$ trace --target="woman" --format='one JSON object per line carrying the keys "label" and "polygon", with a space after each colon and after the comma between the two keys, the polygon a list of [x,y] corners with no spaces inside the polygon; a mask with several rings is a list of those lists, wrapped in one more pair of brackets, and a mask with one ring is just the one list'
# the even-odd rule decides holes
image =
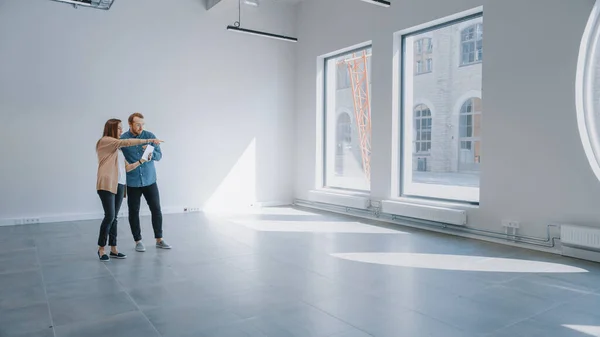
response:
{"label": "woman", "polygon": [[108,235],[111,248],[110,256],[116,258],[121,259],[126,258],[126,255],[118,252],[116,240],[117,234],[117,216],[123,199],[125,187],[125,171],[130,171],[135,169],[145,162],[143,159],[133,164],[127,164],[120,150],[123,147],[133,146],[151,143],[159,144],[163,141],[154,139],[131,139],[121,140],[122,126],[121,121],[117,119],[110,119],[105,124],[102,138],[97,142],[96,149],[99,163],[97,177],[97,192],[101,200],[103,207],[105,216],[101,224],[98,241],[98,256],[102,262],[106,262],[110,260],[109,256],[105,252],[105,248]]}

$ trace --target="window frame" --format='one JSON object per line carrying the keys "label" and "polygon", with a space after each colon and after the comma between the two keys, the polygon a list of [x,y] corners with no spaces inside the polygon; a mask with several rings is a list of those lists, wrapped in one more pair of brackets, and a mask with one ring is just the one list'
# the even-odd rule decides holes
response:
{"label": "window frame", "polygon": [[[460,37],[459,60],[459,66],[463,67],[472,65],[482,63],[483,59],[483,23],[479,22],[468,26],[459,31]],[[474,61],[463,62],[464,52],[463,47],[466,43],[473,44]],[[467,41],[463,41],[463,35],[465,31],[474,27],[474,35],[475,35],[473,39]],[[477,50],[477,45],[478,41],[481,41],[482,47],[482,53],[481,57],[478,57],[479,54]],[[481,39],[478,38],[479,27],[481,27]]]}
{"label": "window frame", "polygon": [[[321,176],[317,178],[317,188],[324,190],[332,190],[342,192],[365,194],[370,193],[370,189],[366,190],[334,186],[327,186],[327,158],[328,154],[327,147],[327,138],[328,96],[327,91],[329,83],[327,75],[329,71],[329,61],[344,55],[371,49],[371,54],[373,46],[371,42],[363,44],[345,49],[329,54],[318,59],[321,63],[322,75],[322,84],[321,93],[322,97],[321,108],[321,119],[320,134],[321,140],[318,142],[320,150],[318,154],[321,158],[317,160],[317,165],[321,165],[321,168],[316,167]],[[368,80],[368,85],[370,85],[372,76]],[[335,76],[337,81],[337,68],[336,70]],[[335,163],[333,168],[335,171]],[[337,83],[336,84],[336,91],[337,89]]]}
{"label": "window frame", "polygon": [[[430,107],[423,103],[417,103],[413,109],[413,118],[415,122],[413,126],[415,129],[413,144],[413,154],[419,156],[427,156],[431,154],[431,150],[432,140],[431,138],[433,130],[433,121],[431,109]],[[429,133],[429,140],[418,139],[420,134],[421,138],[422,138],[424,131]],[[423,126],[423,120],[428,120],[429,128],[424,130]],[[414,113],[420,106],[424,108],[419,109],[420,113],[420,116],[415,116]],[[422,151],[423,144],[429,144],[427,151]],[[425,109],[430,112],[428,116],[423,116],[422,113]],[[419,148],[419,151],[415,151],[414,148]],[[415,125],[419,124],[419,128]],[[420,121],[417,124],[416,121]],[[419,144],[419,146],[416,145]]]}
{"label": "window frame", "polygon": [[[413,151],[406,148],[406,144],[413,144],[408,142],[407,129],[414,129],[414,125],[406,128],[406,113],[407,101],[405,95],[405,79],[407,59],[410,60],[411,66],[414,62],[414,55],[409,58],[407,52],[407,38],[475,19],[483,19],[483,7],[479,7],[452,16],[399,32],[395,33],[395,47],[397,55],[394,59],[394,85],[397,98],[394,102],[395,123],[392,165],[393,165],[392,190],[392,197],[396,199],[414,198],[464,203],[474,205],[479,205],[479,187],[469,187],[450,185],[412,183],[412,161]],[[411,159],[411,170],[406,170],[404,163]],[[411,101],[412,108],[418,104],[424,103],[431,109],[428,103]],[[458,105],[459,110],[466,98],[460,98]],[[462,57],[462,36],[459,36],[460,50]],[[418,185],[417,188],[407,186],[409,177],[412,185]],[[469,94],[473,97],[482,98],[481,92],[477,95]],[[459,114],[460,110],[456,111],[456,106],[452,112]],[[477,22],[472,25],[481,24],[483,28],[483,22]],[[455,192],[462,189],[462,193]],[[458,34],[462,34],[462,29]]]}
{"label": "window frame", "polygon": [[414,56],[415,58],[415,75],[421,75],[431,73],[433,70],[433,37],[422,37],[414,42],[415,48]]}
{"label": "window frame", "polygon": [[425,72],[428,73],[433,71],[433,58],[431,57],[427,58],[426,57],[425,64]]}
{"label": "window frame", "polygon": [[[476,96],[466,98],[460,106],[459,112],[458,135],[457,139],[459,143],[458,148],[459,151],[464,150],[476,151],[477,146],[476,145],[477,142],[481,143],[481,135],[475,135],[477,127],[481,128],[482,109],[476,110],[477,104],[476,100],[479,100],[479,106],[482,107],[482,98]],[[461,132],[462,130],[462,125],[461,121],[463,116],[468,116],[470,120],[470,124],[466,124],[470,127],[470,135],[466,136],[462,136]],[[471,107],[471,111],[464,111],[463,109],[468,103],[470,103]],[[479,157],[475,163],[480,164],[481,162],[481,157]],[[467,147],[463,147],[463,142],[470,145]],[[459,171],[461,163],[459,153]],[[466,130],[469,130],[468,126]]]}

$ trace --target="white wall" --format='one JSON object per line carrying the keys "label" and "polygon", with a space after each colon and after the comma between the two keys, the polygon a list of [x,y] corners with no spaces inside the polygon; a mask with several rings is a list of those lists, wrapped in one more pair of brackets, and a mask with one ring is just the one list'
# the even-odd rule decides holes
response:
{"label": "white wall", "polygon": [[371,40],[373,45],[372,121],[373,129],[371,198],[376,199],[391,198],[391,174],[392,114],[397,112],[392,110],[392,81],[393,33],[440,18],[484,5],[484,32],[482,152],[485,159],[481,165],[481,191],[479,208],[468,208],[469,227],[501,231],[501,219],[508,218],[522,221],[520,234],[544,237],[547,223],[554,221],[586,224],[600,226],[600,184],[592,172],[583,150],[576,123],[575,100],[575,73],[580,40],[594,1],[532,0],[416,0],[394,1],[391,8],[382,8],[359,1],[341,0],[307,0],[299,6],[296,110],[297,142],[295,194],[296,198],[307,199],[309,190],[315,188],[316,94],[316,61],[318,56]]}
{"label": "white wall", "polygon": [[[174,3],[161,0],[117,0],[110,11],[79,8],[44,0],[0,0],[0,173],[0,219],[39,217],[50,219],[101,214],[102,210],[95,188],[97,163],[94,147],[106,120],[115,117],[125,120],[131,112],[140,111],[146,115],[147,129],[166,141],[163,147],[164,159],[157,165],[163,210],[180,211],[183,206],[203,207],[254,139],[256,155],[255,174],[249,177],[247,167],[234,171],[255,180],[255,191],[241,195],[234,176],[228,190],[221,190],[221,200],[237,198],[240,205],[252,202],[290,202],[292,195],[292,162],[295,45],[287,42],[227,32],[225,27],[237,20],[237,3],[225,1],[206,12],[203,0],[179,0]],[[264,2],[259,9],[243,6],[242,26],[288,35],[295,35],[295,14],[293,6]],[[245,163],[252,166],[254,155],[247,153]]]}

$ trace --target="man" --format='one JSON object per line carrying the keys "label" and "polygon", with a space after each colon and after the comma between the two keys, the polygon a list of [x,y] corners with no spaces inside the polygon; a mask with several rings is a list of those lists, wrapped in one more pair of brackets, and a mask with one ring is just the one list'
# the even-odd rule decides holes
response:
{"label": "man", "polygon": [[[127,196],[129,212],[129,221],[133,237],[136,243],[135,250],[142,253],[146,250],[142,241],[139,214],[141,199],[142,194],[150,208],[152,216],[152,224],[156,241],[156,248],[169,249],[172,247],[163,240],[162,223],[162,213],[160,203],[159,192],[156,180],[156,171],[154,161],[159,161],[162,157],[162,153],[159,145],[154,145],[154,150],[147,162],[142,163],[141,159],[147,145],[141,146],[126,147],[122,148],[123,153],[127,162],[131,163],[140,162],[141,166],[127,173]],[[128,117],[129,131],[121,135],[121,139],[156,139],[155,135],[148,131],[144,130],[144,117],[141,113],[137,112]]]}

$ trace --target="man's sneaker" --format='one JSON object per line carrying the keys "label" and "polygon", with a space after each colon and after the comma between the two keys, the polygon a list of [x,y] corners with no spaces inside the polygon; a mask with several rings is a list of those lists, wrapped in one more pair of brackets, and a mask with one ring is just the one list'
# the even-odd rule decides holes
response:
{"label": "man's sneaker", "polygon": [[167,249],[171,249],[171,246],[163,240],[160,240],[162,241],[156,243],[156,247],[158,248]]}
{"label": "man's sneaker", "polygon": [[141,241],[137,243],[135,247],[135,250],[139,252],[145,252],[146,250],[146,249],[143,243]]}

